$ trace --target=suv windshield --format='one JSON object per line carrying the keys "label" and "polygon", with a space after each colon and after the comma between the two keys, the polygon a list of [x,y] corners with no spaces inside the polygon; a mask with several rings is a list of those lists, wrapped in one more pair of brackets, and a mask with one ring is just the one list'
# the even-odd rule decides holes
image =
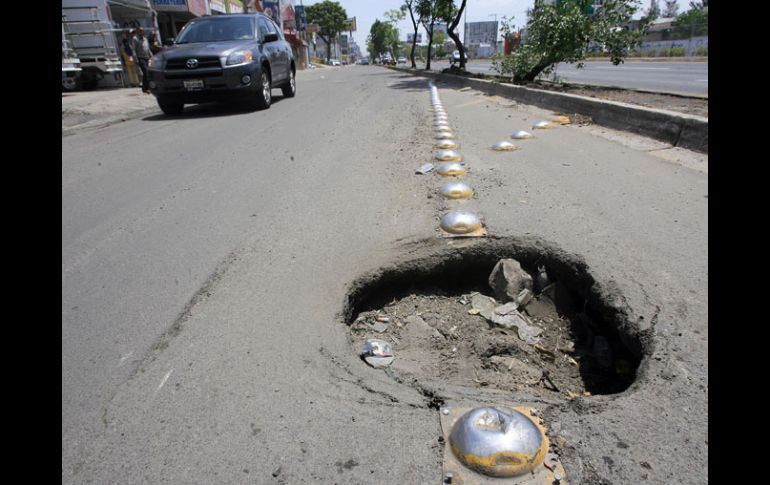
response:
{"label": "suv windshield", "polygon": [[215,19],[211,18],[195,20],[187,24],[177,38],[175,43],[178,44],[240,40],[253,40],[255,37],[253,21],[252,17],[230,17]]}

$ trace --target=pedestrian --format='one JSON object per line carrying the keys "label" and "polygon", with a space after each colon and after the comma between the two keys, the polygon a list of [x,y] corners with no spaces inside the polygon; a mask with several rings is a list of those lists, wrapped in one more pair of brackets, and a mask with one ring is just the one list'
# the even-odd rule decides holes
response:
{"label": "pedestrian", "polygon": [[148,65],[149,61],[153,54],[151,50],[149,41],[147,37],[145,37],[143,27],[139,27],[136,32],[136,35],[131,46],[136,59],[136,61],[142,73],[142,91],[145,93],[149,93]]}
{"label": "pedestrian", "polygon": [[149,41],[150,49],[153,55],[157,54],[158,53],[163,50],[162,46],[160,44],[157,39],[157,36],[155,32],[151,32],[148,37]]}
{"label": "pedestrian", "polygon": [[133,29],[123,31],[123,37],[121,41],[121,53],[129,83],[133,87],[137,87],[139,84],[138,74],[131,46],[134,33]]}

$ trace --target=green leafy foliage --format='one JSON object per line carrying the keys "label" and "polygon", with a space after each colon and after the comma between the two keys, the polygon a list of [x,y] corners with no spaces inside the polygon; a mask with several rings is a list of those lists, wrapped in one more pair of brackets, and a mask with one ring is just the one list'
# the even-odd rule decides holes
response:
{"label": "green leafy foliage", "polygon": [[[318,24],[319,28],[319,36],[326,42],[327,46],[331,46],[331,41],[335,39],[346,27],[348,17],[347,13],[340,3],[329,0],[323,0],[325,1],[312,5],[305,6],[305,10],[308,23]],[[327,61],[329,60],[331,53],[330,47],[327,51]]]}
{"label": "green leafy foliage", "polygon": [[614,65],[619,65],[630,52],[641,44],[641,39],[649,24],[649,19],[643,19],[638,30],[632,31],[625,28],[640,5],[639,0],[606,0],[594,12],[592,0],[566,0],[552,5],[542,6],[534,10],[527,25],[527,36],[524,45],[514,54],[513,69],[514,81],[532,82],[539,74],[549,74],[557,62],[575,63],[581,68],[588,51],[598,46],[610,59]]}
{"label": "green leafy foliage", "polygon": [[672,26],[674,30],[673,34],[678,38],[685,38],[708,35],[708,10],[695,4],[695,7],[677,17]]}

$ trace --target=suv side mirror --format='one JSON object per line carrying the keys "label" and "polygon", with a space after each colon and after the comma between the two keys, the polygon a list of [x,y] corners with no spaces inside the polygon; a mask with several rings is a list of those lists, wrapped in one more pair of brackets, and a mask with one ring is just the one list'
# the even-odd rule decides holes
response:
{"label": "suv side mirror", "polygon": [[272,32],[270,33],[266,33],[264,36],[263,42],[266,43],[277,41],[279,38],[277,33]]}
{"label": "suv side mirror", "polygon": [[173,46],[174,42],[174,39],[170,38],[166,38],[163,42],[163,45],[168,47]]}

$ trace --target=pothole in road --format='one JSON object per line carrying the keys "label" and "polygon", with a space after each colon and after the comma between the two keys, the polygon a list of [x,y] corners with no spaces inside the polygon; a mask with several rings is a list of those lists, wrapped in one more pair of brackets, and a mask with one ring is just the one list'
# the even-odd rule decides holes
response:
{"label": "pothole in road", "polygon": [[[524,245],[497,239],[461,249],[450,249],[419,259],[400,263],[363,277],[353,284],[343,314],[349,327],[351,343],[359,353],[366,339],[378,339],[391,343],[395,358],[388,370],[404,382],[415,381],[430,384],[495,389],[549,399],[620,393],[634,382],[644,349],[641,338],[627,319],[621,296],[615,290],[599,289],[581,259],[541,244]],[[487,281],[498,260],[514,258],[533,279],[533,299],[516,310],[540,333],[534,338],[517,327],[505,328],[489,320],[489,309],[479,315],[476,302],[496,295]],[[549,281],[544,286],[540,270],[544,267]]]}

